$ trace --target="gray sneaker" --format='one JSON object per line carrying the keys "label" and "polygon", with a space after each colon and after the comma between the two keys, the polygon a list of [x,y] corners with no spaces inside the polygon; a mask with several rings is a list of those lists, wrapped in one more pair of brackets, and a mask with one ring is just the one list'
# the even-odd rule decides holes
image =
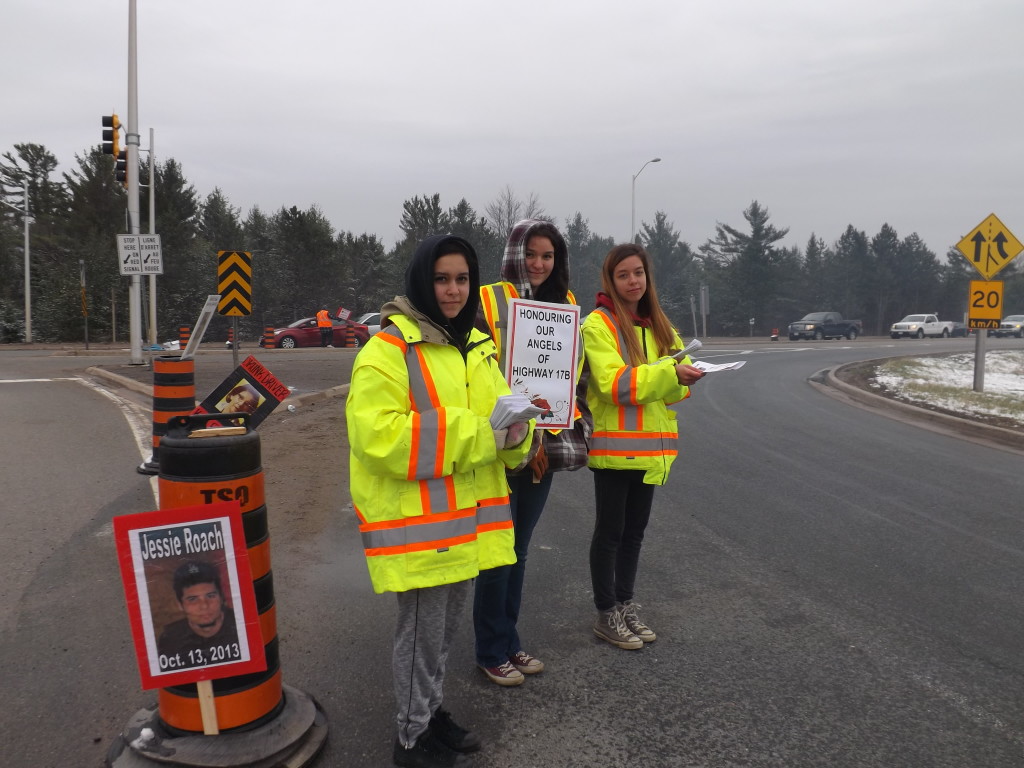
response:
{"label": "gray sneaker", "polygon": [[627,628],[643,642],[646,643],[655,641],[657,637],[656,633],[643,623],[638,617],[638,611],[642,606],[632,601],[628,601],[617,606],[621,612],[623,620]]}
{"label": "gray sneaker", "polygon": [[600,611],[593,626],[594,633],[600,638],[622,649],[633,650],[642,648],[644,643],[640,638],[627,628],[624,622],[619,608],[615,607],[608,611]]}

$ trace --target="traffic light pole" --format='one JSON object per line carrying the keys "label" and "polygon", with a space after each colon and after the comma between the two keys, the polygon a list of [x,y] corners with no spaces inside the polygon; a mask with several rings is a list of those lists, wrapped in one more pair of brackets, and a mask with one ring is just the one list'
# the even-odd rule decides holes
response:
{"label": "traffic light pole", "polygon": [[31,293],[30,262],[30,238],[29,227],[33,222],[29,214],[29,206],[28,183],[27,179],[23,181],[24,195],[23,201],[24,211],[23,215],[24,227],[24,278],[25,282],[24,291],[25,331],[25,343],[32,343]]}
{"label": "traffic light pole", "polygon": [[[139,152],[140,138],[138,130],[137,28],[136,0],[129,0],[128,59],[128,117],[126,135],[126,141],[128,177],[128,211],[130,226],[130,234],[138,236],[140,232],[139,205]],[[129,308],[130,364],[137,365],[145,364],[142,353],[141,312],[141,275],[133,273],[130,277]]]}
{"label": "traffic light pole", "polygon": [[[155,167],[154,128],[149,128],[149,180],[148,191],[149,213],[149,234],[155,234],[155,182],[154,171]],[[149,343],[154,346],[157,342],[156,279],[156,274],[149,273]]]}

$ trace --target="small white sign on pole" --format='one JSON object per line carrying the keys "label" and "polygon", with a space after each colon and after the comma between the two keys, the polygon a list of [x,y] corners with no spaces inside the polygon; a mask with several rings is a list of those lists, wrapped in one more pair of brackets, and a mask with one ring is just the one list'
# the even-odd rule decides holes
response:
{"label": "small white sign on pole", "polygon": [[141,258],[141,269],[143,274],[152,274],[163,275],[161,244],[160,235],[156,234],[138,235],[139,243],[139,250]]}
{"label": "small white sign on pole", "polygon": [[565,429],[573,426],[575,407],[575,376],[579,352],[580,306],[559,304],[512,298],[509,308],[509,323],[505,354],[507,380],[512,391],[526,394],[534,404],[546,410],[536,418],[537,429]]}
{"label": "small white sign on pole", "polygon": [[142,274],[142,262],[138,235],[117,234],[119,261],[119,270],[121,275],[129,275]]}
{"label": "small white sign on pole", "polygon": [[206,331],[210,321],[215,313],[220,299],[220,294],[207,295],[208,296],[197,320],[194,331],[191,333],[189,341],[180,359],[184,360],[193,358]]}

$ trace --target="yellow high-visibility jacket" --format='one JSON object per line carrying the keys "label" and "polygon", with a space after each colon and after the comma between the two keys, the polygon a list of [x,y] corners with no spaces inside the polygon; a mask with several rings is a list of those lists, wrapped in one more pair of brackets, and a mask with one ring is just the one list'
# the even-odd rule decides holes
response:
{"label": "yellow high-visibility jacket", "polygon": [[496,364],[494,342],[479,330],[472,331],[466,357],[435,327],[426,328],[407,315],[390,315],[390,325],[371,338],[355,360],[346,408],[350,454],[350,488],[375,592],[400,591],[456,582],[475,577],[481,570],[515,562],[506,466],[517,466],[530,446],[530,436],[514,448],[497,451],[489,418],[498,396],[510,392]]}
{"label": "yellow high-visibility jacket", "polygon": [[[682,361],[659,356],[649,329],[636,325],[621,330],[610,310],[598,307],[586,317],[582,329],[586,346],[589,371],[588,401],[594,417],[594,430],[588,466],[601,469],[632,469],[645,471],[644,483],[662,485],[667,481],[671,466],[677,454],[678,430],[676,413],[666,406],[689,397],[689,388],[678,383],[675,367],[679,362],[693,363],[687,355]],[[643,350],[647,352],[648,363],[636,367],[628,363],[623,331],[637,334]],[[674,346],[681,350],[684,344],[676,335]]]}

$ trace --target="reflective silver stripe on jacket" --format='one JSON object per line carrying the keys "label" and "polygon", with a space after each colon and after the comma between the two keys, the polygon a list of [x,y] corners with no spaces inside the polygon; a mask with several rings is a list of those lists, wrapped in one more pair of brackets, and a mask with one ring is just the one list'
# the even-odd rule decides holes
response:
{"label": "reflective silver stripe on jacket", "polygon": [[492,505],[478,505],[476,512],[476,520],[478,525],[485,525],[493,523],[505,522],[511,519],[511,510],[510,505],[507,501],[503,503]]}
{"label": "reflective silver stripe on jacket", "polygon": [[591,451],[612,452],[623,455],[638,455],[642,453],[661,452],[666,448],[674,450],[678,440],[670,435],[652,434],[648,437],[607,435],[595,433],[592,440]]}
{"label": "reflective silver stripe on jacket", "polygon": [[[640,429],[640,407],[631,403],[632,397],[631,388],[633,367],[623,358],[625,369],[618,379],[615,396],[620,415],[620,428],[625,431],[636,431]],[[619,342],[619,346],[624,355],[628,355],[628,348],[624,331],[617,321],[615,314],[604,308],[599,308],[595,311],[604,313],[608,317],[616,331]],[[597,447],[596,441],[593,447]]]}
{"label": "reflective silver stripe on jacket", "polygon": [[493,287],[489,290],[494,294],[497,308],[498,316],[495,326],[500,337],[500,349],[498,349],[498,354],[501,359],[501,364],[503,377],[507,378],[507,366],[508,362],[502,354],[505,341],[505,336],[508,326],[508,315],[509,301],[505,288],[502,284],[499,291]]}
{"label": "reflective silver stripe on jacket", "polygon": [[413,480],[433,480],[435,467],[439,436],[440,415],[437,409],[431,409],[420,413],[420,423],[418,447],[414,462]]}
{"label": "reflective silver stripe on jacket", "polygon": [[[421,480],[433,480],[439,434],[440,415],[430,397],[420,359],[415,350],[415,344],[406,342],[401,330],[395,325],[390,325],[381,332],[390,334],[406,343],[405,357],[408,373],[411,400],[413,410],[420,414],[420,429],[417,454],[413,458],[415,464],[414,479]],[[442,483],[441,489],[430,487],[431,506],[434,511],[445,511],[447,507],[447,495]],[[437,502],[441,499],[445,499],[439,506]]]}
{"label": "reflective silver stripe on jacket", "polygon": [[406,346],[405,356],[409,376],[410,392],[414,410],[423,413],[436,407],[431,400],[426,383],[426,378],[422,370],[418,356],[415,350],[416,344],[406,341],[402,332],[397,325],[391,324],[381,331],[403,341]]}
{"label": "reflective silver stripe on jacket", "polygon": [[361,536],[364,548],[371,549],[398,547],[413,544],[421,544],[467,536],[475,536],[477,515],[469,514],[459,518],[434,522],[428,522],[411,524],[407,521],[402,527],[362,532]]}
{"label": "reflective silver stripe on jacket", "polygon": [[508,295],[503,285],[500,290],[491,289],[495,295],[498,311],[498,319],[495,326],[500,329],[506,329],[508,326]]}

